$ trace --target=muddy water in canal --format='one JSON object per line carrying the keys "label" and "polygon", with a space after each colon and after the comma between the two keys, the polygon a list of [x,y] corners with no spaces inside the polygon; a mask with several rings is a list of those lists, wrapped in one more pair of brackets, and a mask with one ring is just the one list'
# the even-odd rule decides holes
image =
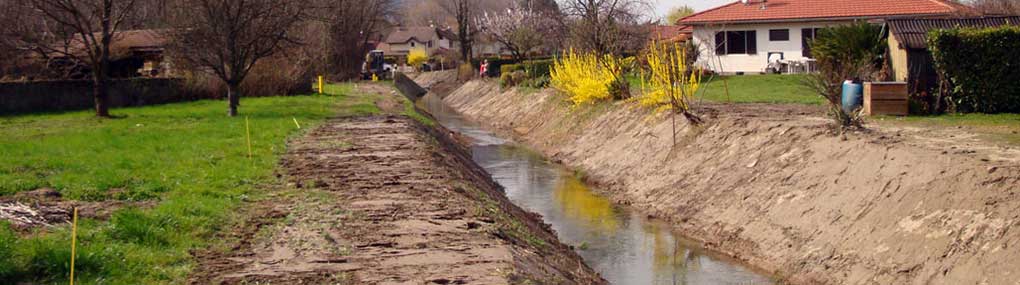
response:
{"label": "muddy water in canal", "polygon": [[446,128],[463,134],[474,140],[471,148],[473,159],[493,176],[494,180],[504,187],[510,200],[524,209],[541,214],[557,233],[560,241],[573,246],[588,264],[613,284],[774,284],[770,278],[742,266],[733,260],[698,248],[696,244],[674,234],[668,224],[644,216],[617,205],[594,192],[572,172],[562,166],[546,161],[542,156],[502,138],[465,119],[447,106],[439,98],[431,94],[418,102],[419,106],[428,111]]}

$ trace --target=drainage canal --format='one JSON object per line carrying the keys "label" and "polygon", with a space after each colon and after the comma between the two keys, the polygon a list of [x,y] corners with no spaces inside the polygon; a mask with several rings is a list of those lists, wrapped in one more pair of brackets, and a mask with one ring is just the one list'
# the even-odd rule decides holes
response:
{"label": "drainage canal", "polygon": [[509,142],[465,119],[432,93],[417,102],[423,109],[429,112],[446,128],[463,134],[474,140],[471,148],[473,159],[490,173],[494,179],[504,187],[510,200],[524,209],[543,215],[545,222],[552,225],[562,242],[572,245],[588,264],[613,284],[774,284],[770,278],[744,267],[732,259],[707,251],[673,233],[670,226],[664,222],[648,219],[637,213],[618,206],[595,193],[573,173],[561,166],[548,162],[538,154]]}

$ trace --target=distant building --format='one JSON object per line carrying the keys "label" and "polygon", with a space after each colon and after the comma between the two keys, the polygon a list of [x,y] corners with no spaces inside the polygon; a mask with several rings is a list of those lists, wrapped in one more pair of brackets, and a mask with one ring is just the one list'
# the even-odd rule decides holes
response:
{"label": "distant building", "polygon": [[407,55],[413,50],[419,50],[431,55],[441,50],[459,49],[459,45],[457,39],[456,34],[448,29],[432,27],[397,27],[378,45],[377,49],[382,50],[386,56],[394,56],[399,58],[406,59]]}
{"label": "distant building", "polygon": [[[164,54],[169,38],[165,30],[128,30],[116,33],[110,46],[110,58],[111,62],[110,73],[111,77],[116,78],[147,77],[165,77],[170,75],[170,64],[165,59]],[[85,52],[82,43],[72,41],[69,51],[79,56],[84,56]],[[65,55],[57,53],[50,53],[57,64],[66,64],[75,65]],[[72,77],[83,77],[90,72],[87,66],[76,63],[83,68],[79,72],[72,74]]]}
{"label": "distant building", "polygon": [[944,0],[742,0],[691,15],[680,20],[678,24],[693,26],[693,39],[703,49],[699,61],[703,66],[716,72],[733,73],[756,73],[763,72],[774,63],[781,62],[793,70],[810,71],[813,61],[808,43],[820,28],[845,24],[860,21],[882,22],[893,19],[939,18],[974,13],[971,8]]}
{"label": "distant building", "polygon": [[657,41],[675,41],[684,42],[691,39],[694,30],[693,26],[683,25],[656,25],[651,27],[650,39]]}
{"label": "distant building", "polygon": [[896,81],[907,82],[910,94],[933,94],[933,89],[937,87],[938,81],[938,76],[934,67],[932,55],[927,45],[927,36],[930,31],[937,29],[966,28],[980,28],[1006,26],[1020,26],[1020,15],[1010,17],[991,17],[969,18],[939,19],[895,19],[888,22],[890,34],[888,38],[891,65],[893,70],[893,76]]}
{"label": "distant building", "polygon": [[473,58],[478,59],[503,58],[508,58],[512,57],[512,52],[503,44],[493,39],[488,34],[481,34],[476,37],[472,47],[472,54]]}

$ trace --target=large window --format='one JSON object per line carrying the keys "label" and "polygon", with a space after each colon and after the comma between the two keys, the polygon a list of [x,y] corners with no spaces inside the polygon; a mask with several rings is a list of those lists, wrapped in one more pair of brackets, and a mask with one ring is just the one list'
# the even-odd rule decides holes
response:
{"label": "large window", "polygon": [[789,29],[774,29],[769,31],[769,40],[772,41],[789,41]]}
{"label": "large window", "polygon": [[716,54],[720,55],[735,54],[756,54],[757,52],[756,31],[730,31],[726,32],[718,32],[715,37],[716,39]]}
{"label": "large window", "polygon": [[810,42],[815,38],[820,28],[808,28],[806,29],[802,29],[802,55],[808,58],[812,58]]}

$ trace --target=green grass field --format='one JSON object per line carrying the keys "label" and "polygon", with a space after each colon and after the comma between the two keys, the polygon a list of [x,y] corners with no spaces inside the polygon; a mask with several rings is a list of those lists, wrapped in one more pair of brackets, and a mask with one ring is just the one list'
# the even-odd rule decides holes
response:
{"label": "green grass field", "polygon": [[[696,98],[712,102],[753,103],[783,103],[806,104],[823,104],[825,100],[816,93],[802,84],[806,75],[745,75],[741,76],[704,77],[702,86]],[[628,76],[627,78],[633,90],[639,91],[641,85],[637,76]],[[729,91],[727,96],[727,87]]]}
{"label": "green grass field", "polygon": [[[241,117],[226,117],[227,104],[222,101],[207,101],[112,110],[121,119],[97,119],[88,111],[0,118],[0,196],[46,187],[58,190],[69,200],[98,201],[156,201],[153,207],[119,209],[108,221],[82,219],[79,230],[79,253],[76,262],[76,278],[84,284],[149,284],[182,283],[193,264],[188,250],[212,246],[214,233],[229,225],[236,208],[278,182],[273,174],[287,139],[315,126],[330,116],[363,115],[378,113],[373,97],[354,93],[350,85],[331,85],[326,89],[331,95],[257,98],[242,98]],[[15,233],[6,225],[0,225],[0,284],[30,283],[65,283],[68,279],[70,251],[70,226],[37,229],[34,233]],[[246,116],[250,124],[253,158],[249,160],[246,136]],[[295,119],[304,129],[298,130]]]}
{"label": "green grass field", "polygon": [[[717,77],[703,85],[699,97],[709,101],[718,102],[751,103],[784,103],[807,104],[824,104],[824,99],[812,90],[802,85],[805,75],[744,75],[738,76]],[[727,98],[727,87],[730,92]]]}

